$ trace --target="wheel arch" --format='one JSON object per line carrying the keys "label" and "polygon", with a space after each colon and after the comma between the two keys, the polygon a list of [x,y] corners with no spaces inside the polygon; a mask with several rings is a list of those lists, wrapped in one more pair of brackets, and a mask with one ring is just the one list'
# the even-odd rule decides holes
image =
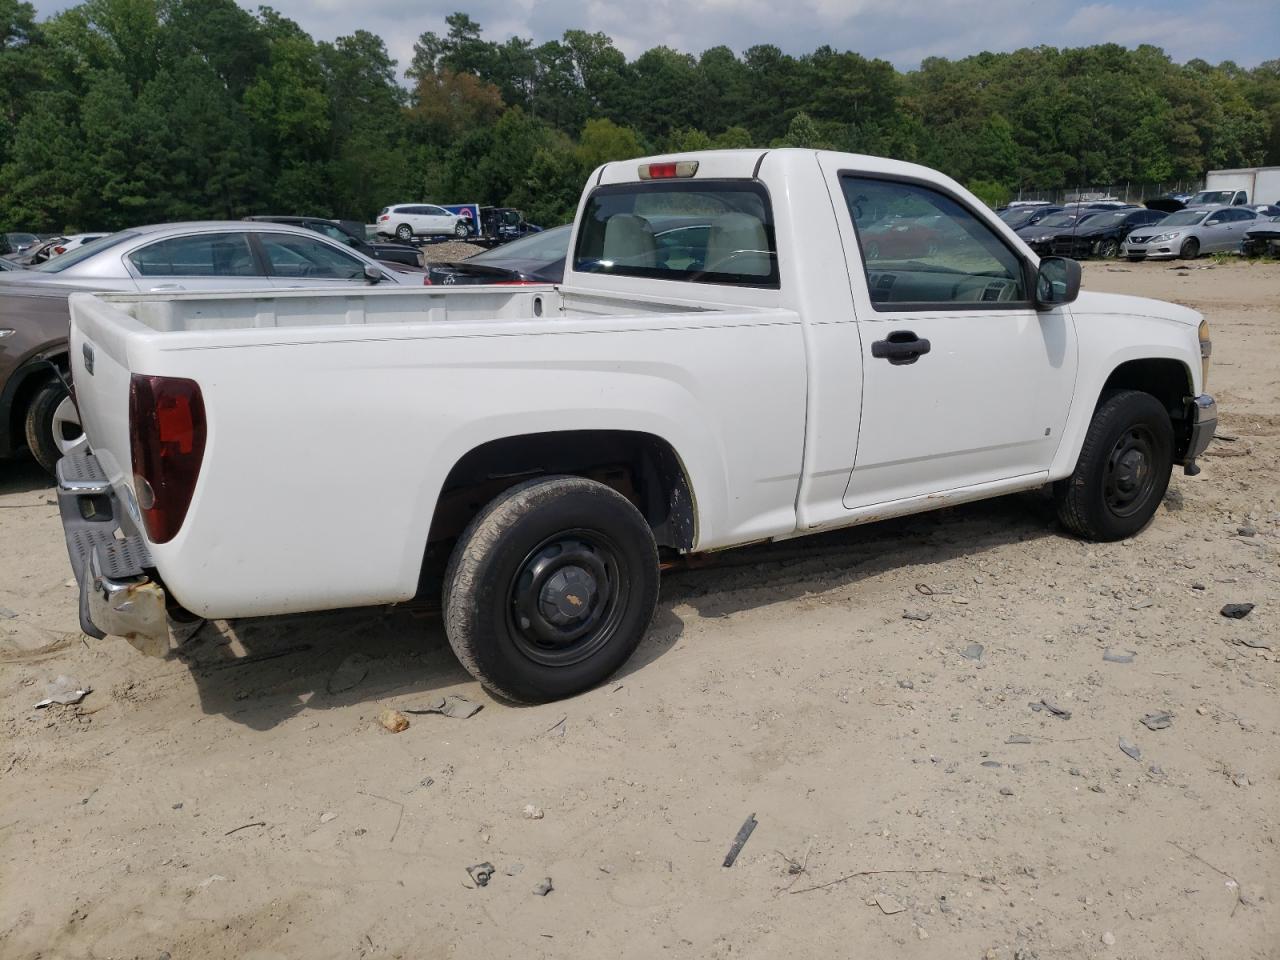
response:
{"label": "wheel arch", "polygon": [[48,364],[53,364],[64,378],[69,377],[69,345],[64,342],[39,351],[25,359],[9,378],[0,392],[0,456],[12,456],[17,450],[25,445],[25,419],[33,397],[40,388],[55,377],[55,373]]}

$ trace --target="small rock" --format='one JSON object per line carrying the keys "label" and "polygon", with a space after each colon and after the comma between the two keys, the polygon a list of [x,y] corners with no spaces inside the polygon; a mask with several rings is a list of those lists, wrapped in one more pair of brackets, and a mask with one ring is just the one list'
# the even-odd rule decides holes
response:
{"label": "small rock", "polygon": [[1203,716],[1208,713],[1208,709],[1203,705],[1201,705],[1196,707],[1196,714]]}
{"label": "small rock", "polygon": [[909,610],[904,610],[902,617],[904,619],[921,622],[929,620],[932,615],[931,611]]}
{"label": "small rock", "polygon": [[897,684],[900,688],[910,690],[914,689],[914,682],[908,679],[906,680],[901,680],[897,681]]}
{"label": "small rock", "polygon": [[182,801],[173,803],[171,808],[174,810],[182,810],[184,805]]}
{"label": "small rock", "polygon": [[1243,773],[1238,772],[1233,776],[1232,781],[1235,786],[1240,787],[1246,787],[1250,785],[1250,782],[1247,776]]}
{"label": "small rock", "polygon": [[1161,766],[1157,764],[1153,764],[1149,766],[1149,773],[1154,776],[1164,776],[1165,772]]}
{"label": "small rock", "polygon": [[950,913],[952,908],[950,902],[945,894],[938,897],[938,908],[941,913]]}
{"label": "small rock", "polygon": [[1196,582],[1191,585],[1192,590],[1202,591],[1206,590],[1205,584],[1198,582]]}
{"label": "small rock", "polygon": [[537,896],[545,897],[554,889],[551,877],[546,877],[532,889],[532,893]]}
{"label": "small rock", "polygon": [[1229,603],[1223,606],[1220,612],[1223,617],[1234,619],[1242,619],[1247,616],[1254,608],[1254,603]]}
{"label": "small rock", "polygon": [[19,615],[17,612],[5,607],[0,606],[0,619],[16,619]]}
{"label": "small rock", "polygon": [[513,877],[518,875],[523,872],[524,866],[522,863],[513,863],[504,870],[504,873],[508,876]]}
{"label": "small rock", "polygon": [[1257,535],[1257,530],[1252,524],[1245,524],[1237,528],[1238,535],[1244,537],[1253,537]]}
{"label": "small rock", "polygon": [[965,658],[974,661],[980,661],[984,652],[984,646],[975,642],[970,644],[959,654]]}
{"label": "small rock", "polygon": [[338,814],[334,812],[326,812],[320,817],[320,821],[323,825],[329,823],[337,819]]}
{"label": "small rock", "polygon": [[1108,647],[1104,650],[1103,657],[1103,661],[1123,664],[1129,664],[1133,663],[1137,652]]}
{"label": "small rock", "polygon": [[1010,735],[1005,742],[1007,744],[1030,744],[1032,741],[1028,735],[1017,733]]}
{"label": "small rock", "polygon": [[988,768],[999,768],[1003,765],[1000,762],[992,760],[985,760],[987,761],[982,761],[981,766]]}
{"label": "small rock", "polygon": [[402,713],[393,709],[386,709],[379,714],[378,722],[383,728],[392,733],[399,733],[409,728],[410,722],[408,718]]}
{"label": "small rock", "polygon": [[1090,791],[1099,794],[1105,794],[1105,788],[1100,784],[1095,784],[1090,786]]}
{"label": "small rock", "polygon": [[1116,939],[1114,935],[1111,931],[1106,931],[1101,936],[1102,943],[1108,946],[1114,946],[1116,942]]}
{"label": "small rock", "polygon": [[1068,774],[1074,777],[1078,777],[1082,776],[1081,770],[1077,767],[1071,767]]}
{"label": "small rock", "polygon": [[876,894],[874,899],[876,904],[885,915],[892,915],[904,911],[905,907],[890,895],[884,893]]}
{"label": "small rock", "polygon": [[1007,796],[1011,797],[1015,794],[1011,787],[1000,787],[999,793],[1003,796]]}
{"label": "small rock", "polygon": [[533,820],[539,820],[543,819],[545,814],[543,809],[532,804],[527,804],[523,810],[523,818]]}
{"label": "small rock", "polygon": [[1118,742],[1119,749],[1133,760],[1140,760],[1141,756],[1141,749],[1136,745],[1121,736]]}
{"label": "small rock", "polygon": [[922,927],[916,927],[916,934],[918,938],[923,941],[929,939],[929,935],[926,930]]}
{"label": "small rock", "polygon": [[1139,721],[1150,730],[1156,731],[1168,728],[1172,722],[1172,715],[1166,711],[1158,711],[1143,716]]}

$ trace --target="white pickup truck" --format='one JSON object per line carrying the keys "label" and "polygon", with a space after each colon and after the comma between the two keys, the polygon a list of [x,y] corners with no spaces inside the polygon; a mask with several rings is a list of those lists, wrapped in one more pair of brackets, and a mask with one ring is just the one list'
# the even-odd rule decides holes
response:
{"label": "white pickup truck", "polygon": [[1052,484],[1066,528],[1102,541],[1136,535],[1157,509],[1176,463],[1192,473],[1216,426],[1216,405],[1205,393],[1209,327],[1195,311],[1151,300],[1079,291],[1080,267],[1069,259],[1037,259],[1012,231],[958,184],[932,170],[896,161],[808,150],[735,150],[612,162],[593,172],[581,200],[562,285],[72,296],[73,383],[89,445],[60,462],[60,500],[86,633],[120,635],[155,653],[169,649],[173,622],[196,617],[232,618],[392,603],[441,587],[446,634],[463,664],[490,688],[518,702],[569,696],[609,677],[636,648],[656,608],[660,557],[802,535]]}

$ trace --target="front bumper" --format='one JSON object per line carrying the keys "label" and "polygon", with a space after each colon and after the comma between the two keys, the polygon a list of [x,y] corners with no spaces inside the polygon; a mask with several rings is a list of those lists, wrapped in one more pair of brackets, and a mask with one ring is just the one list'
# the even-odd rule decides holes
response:
{"label": "front bumper", "polygon": [[149,572],[154,565],[146,542],[138,535],[95,457],[85,449],[66,456],[57,463],[58,501],[70,561],[79,589],[79,618],[82,631],[98,639],[110,635],[122,637],[142,653],[161,657],[169,651],[171,638],[165,590]]}
{"label": "front bumper", "polygon": [[1173,259],[1179,256],[1181,240],[1154,243],[1143,243],[1133,244],[1126,241],[1121,244],[1120,256],[1133,259]]}
{"label": "front bumper", "polygon": [[1192,401],[1192,422],[1188,448],[1183,462],[1188,466],[1188,470],[1194,465],[1194,461],[1204,453],[1215,434],[1217,423],[1217,413],[1216,402],[1213,397],[1203,393]]}

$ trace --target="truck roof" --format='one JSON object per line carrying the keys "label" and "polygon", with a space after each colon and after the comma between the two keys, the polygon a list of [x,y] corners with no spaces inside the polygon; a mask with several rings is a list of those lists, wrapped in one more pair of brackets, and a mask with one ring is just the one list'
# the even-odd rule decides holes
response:
{"label": "truck roof", "polygon": [[929,182],[954,183],[933,169],[912,163],[875,156],[802,148],[757,149],[743,149],[699,151],[664,154],[604,164],[594,172],[589,182],[591,186],[641,181],[640,168],[651,164],[684,161],[697,161],[698,167],[693,179],[721,178],[734,179],[755,179],[766,157],[780,155],[830,158],[837,163],[859,171],[920,179]]}

